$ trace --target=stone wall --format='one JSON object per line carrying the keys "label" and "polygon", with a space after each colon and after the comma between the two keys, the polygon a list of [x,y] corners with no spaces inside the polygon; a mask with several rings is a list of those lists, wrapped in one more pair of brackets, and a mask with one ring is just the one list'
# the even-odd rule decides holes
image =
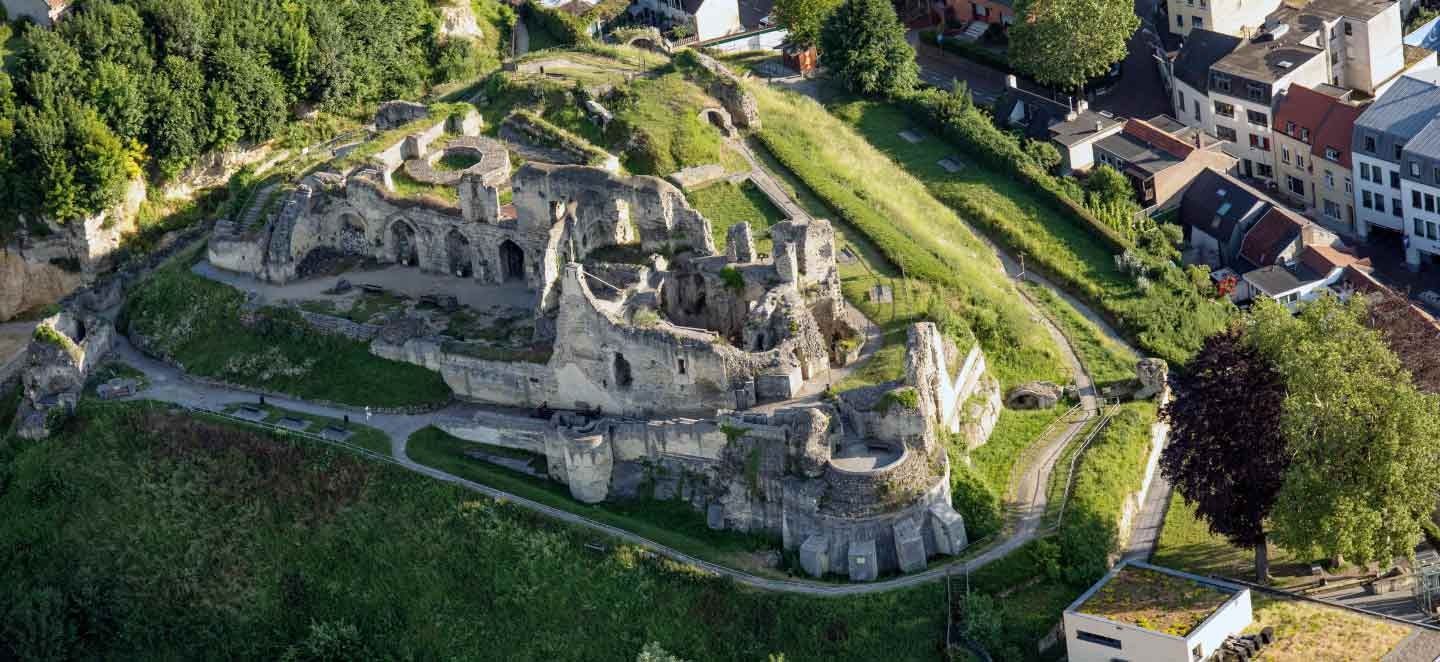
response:
{"label": "stone wall", "polygon": [[338,336],[362,342],[370,342],[380,333],[380,326],[355,322],[345,318],[300,310],[299,315],[309,328],[321,334]]}
{"label": "stone wall", "polygon": [[744,128],[758,131],[762,127],[757,104],[753,96],[744,87],[740,79],[722,64],[709,56],[697,51],[691,51],[699,64],[708,72],[710,80],[708,90],[722,105],[729,114],[736,125]]}
{"label": "stone wall", "polygon": [[370,344],[371,353],[387,359],[411,363],[439,372],[446,384],[459,398],[471,401],[507,406],[537,407],[546,403],[559,404],[555,379],[550,367],[544,364],[487,360],[445,351],[443,340],[437,337],[427,338],[413,338],[398,344],[379,339]]}
{"label": "stone wall", "polygon": [[78,315],[68,310],[41,321],[34,338],[27,347],[20,377],[22,396],[15,421],[15,431],[21,438],[38,439],[49,435],[49,416],[52,411],[71,412],[79,399],[87,377],[114,346],[115,332],[112,324],[104,318]]}

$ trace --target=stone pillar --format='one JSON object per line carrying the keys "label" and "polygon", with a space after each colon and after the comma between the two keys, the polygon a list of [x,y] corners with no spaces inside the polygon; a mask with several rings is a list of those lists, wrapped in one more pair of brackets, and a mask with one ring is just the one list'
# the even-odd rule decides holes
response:
{"label": "stone pillar", "polygon": [[816,535],[812,535],[807,538],[800,548],[799,553],[799,558],[802,569],[810,576],[816,578],[823,577],[829,570],[829,551],[830,541],[828,537]]}
{"label": "stone pillar", "polygon": [[929,508],[928,513],[934,546],[938,553],[948,555],[958,555],[968,544],[963,519],[948,503],[936,503]]}
{"label": "stone pillar", "polygon": [[913,519],[907,518],[895,523],[892,528],[898,564],[901,571],[907,573],[923,570],[925,566],[927,556],[926,549],[919,524]]}
{"label": "stone pillar", "polygon": [[[572,495],[575,499],[584,503],[598,503],[606,500],[613,466],[613,458],[611,446],[601,433],[566,439],[564,446],[565,455],[564,459],[568,485]],[[564,432],[556,432],[564,438]]]}
{"label": "stone pillar", "polygon": [[496,223],[499,216],[499,192],[497,188],[486,186],[483,182],[482,177],[476,174],[464,174],[457,185],[463,218],[469,222]]}
{"label": "stone pillar", "polygon": [[727,256],[730,261],[743,264],[754,262],[756,258],[756,254],[751,227],[748,222],[741,222],[732,226],[727,230],[726,241]]}
{"label": "stone pillar", "polygon": [[798,281],[798,273],[796,261],[795,246],[789,243],[777,246],[773,263],[781,282],[794,283]]}
{"label": "stone pillar", "polygon": [[874,539],[859,541],[853,541],[849,544],[847,554],[847,563],[850,579],[857,582],[866,581],[873,581],[878,578],[879,566],[879,560]]}

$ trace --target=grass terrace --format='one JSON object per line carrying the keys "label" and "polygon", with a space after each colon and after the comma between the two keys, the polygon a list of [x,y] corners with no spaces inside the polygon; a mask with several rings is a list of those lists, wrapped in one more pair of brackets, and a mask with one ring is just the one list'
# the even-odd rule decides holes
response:
{"label": "grass terrace", "polygon": [[1268,662],[1313,662],[1327,660],[1380,660],[1412,632],[1411,628],[1391,622],[1317,604],[1252,594],[1254,621],[1244,632],[1248,634],[1257,633],[1265,627],[1275,627],[1276,642],[1265,649],[1262,659]]}
{"label": "grass terrace", "polygon": [[1078,612],[1138,626],[1152,631],[1185,637],[1234,595],[1214,587],[1162,572],[1134,566],[1127,566],[1102,585],[1099,590],[1079,606]]}
{"label": "grass terrace", "polygon": [[785,220],[784,215],[755,184],[747,180],[739,184],[723,181],[687,193],[687,197],[692,206],[711,221],[713,238],[718,249],[724,250],[728,229],[737,223],[746,222],[750,224],[757,251],[771,254],[773,246],[769,231],[770,226]]}
{"label": "grass terrace", "polygon": [[449,185],[430,184],[416,180],[408,175],[403,168],[399,168],[391,175],[395,193],[401,196],[409,198],[430,197],[449,204],[459,205],[459,195],[457,187]]}

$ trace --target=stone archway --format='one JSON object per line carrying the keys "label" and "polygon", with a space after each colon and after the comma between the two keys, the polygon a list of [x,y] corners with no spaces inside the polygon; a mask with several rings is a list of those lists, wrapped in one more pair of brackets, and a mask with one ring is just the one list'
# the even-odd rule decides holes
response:
{"label": "stone archway", "polygon": [[352,212],[343,212],[339,218],[339,228],[336,240],[336,249],[345,254],[363,255],[367,253],[366,233],[363,218]]}
{"label": "stone archway", "polygon": [[724,109],[716,107],[713,107],[700,110],[700,117],[708,122],[719,130],[721,134],[727,137],[733,137],[736,132],[734,125],[729,115]]}
{"label": "stone archway", "polygon": [[507,239],[499,245],[500,271],[501,282],[521,281],[525,280],[525,255],[523,250],[512,241]]}
{"label": "stone archway", "polygon": [[407,221],[398,220],[391,224],[390,234],[392,254],[396,262],[409,266],[419,266],[419,254],[418,239],[416,231]]}
{"label": "stone archway", "polygon": [[458,229],[452,228],[446,236],[446,251],[448,259],[448,273],[461,278],[469,278],[474,275],[474,254],[469,241]]}

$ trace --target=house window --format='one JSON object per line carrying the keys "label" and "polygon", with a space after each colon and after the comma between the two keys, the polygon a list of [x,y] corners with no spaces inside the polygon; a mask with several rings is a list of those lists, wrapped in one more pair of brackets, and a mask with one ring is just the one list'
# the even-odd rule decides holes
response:
{"label": "house window", "polygon": [[1370,191],[1362,191],[1362,206],[1367,209],[1373,209],[1374,205],[1372,199],[1372,195]]}
{"label": "house window", "polygon": [[1412,160],[1409,165],[1410,165],[1410,171],[1412,177],[1420,177],[1420,166],[1418,162]]}
{"label": "house window", "polygon": [[1092,633],[1081,630],[1076,630],[1076,636],[1078,640],[1113,648],[1119,650],[1123,649],[1122,642],[1118,639]]}
{"label": "house window", "polygon": [[1289,164],[1290,162],[1290,153],[1287,145],[1282,145],[1281,153],[1281,157],[1282,163]]}
{"label": "house window", "polygon": [[1290,189],[1292,193],[1303,196],[1305,192],[1304,182],[1300,179],[1293,176],[1287,176],[1289,189]]}
{"label": "house window", "polygon": [[[1326,147],[1324,154],[1326,159],[1338,162],[1340,155],[1337,149]],[[1437,170],[1437,181],[1440,181],[1440,170]]]}
{"label": "house window", "polygon": [[1392,198],[1392,207],[1391,207],[1393,216],[1403,218],[1403,212],[1402,203],[1399,198]]}
{"label": "house window", "polygon": [[1193,116],[1196,122],[1200,122],[1202,118],[1201,117],[1201,109],[1198,101],[1192,101],[1193,107]]}
{"label": "house window", "polygon": [[1390,184],[1391,188],[1398,189],[1400,188],[1400,174],[1398,170],[1396,171],[1390,171]]}
{"label": "house window", "polygon": [[1424,236],[1424,222],[1418,218],[1413,218],[1413,228],[1415,236]]}
{"label": "house window", "polygon": [[1270,147],[1269,138],[1255,134],[1249,134],[1249,140],[1250,146],[1253,148],[1265,151],[1269,151]]}
{"label": "house window", "polygon": [[1422,197],[1421,193],[1417,190],[1412,190],[1412,207],[1417,209],[1421,207],[1422,203]]}
{"label": "house window", "polygon": [[1360,169],[1361,179],[1369,181],[1370,177],[1370,167],[1368,163],[1360,163]]}
{"label": "house window", "polygon": [[1296,166],[1303,169],[1305,166],[1305,162],[1304,158],[1303,153],[1297,151],[1296,156]]}
{"label": "house window", "polygon": [[1310,133],[1308,128],[1302,127],[1300,129],[1300,136],[1301,140],[1307,144],[1311,143],[1310,142]]}
{"label": "house window", "polygon": [[1403,143],[1396,143],[1393,147],[1393,161],[1397,162],[1401,161],[1402,156],[1402,152],[1404,145]]}
{"label": "house window", "polygon": [[1353,27],[1351,22],[1347,21],[1344,24],[1344,36],[1352,36],[1353,32]]}
{"label": "house window", "polygon": [[1252,124],[1264,127],[1264,126],[1268,126],[1268,117],[1265,113],[1253,110],[1247,110],[1247,120]]}
{"label": "house window", "polygon": [[1217,137],[1223,140],[1234,142],[1237,140],[1237,134],[1233,128],[1222,126],[1216,126],[1216,133]]}
{"label": "house window", "polygon": [[1353,193],[1353,187],[1351,178],[1347,177],[1345,179],[1345,192],[1347,195]]}
{"label": "house window", "polygon": [[1214,74],[1212,80],[1212,84],[1217,91],[1230,92],[1231,88],[1231,79],[1228,75],[1220,74]]}
{"label": "house window", "polygon": [[1334,179],[1333,172],[1327,169],[1325,172],[1325,178],[1326,186],[1327,190],[1334,190]]}
{"label": "house window", "polygon": [[1203,18],[1199,16],[1192,16],[1192,28],[1200,29],[1204,27]]}
{"label": "house window", "polygon": [[1192,662],[1200,662],[1204,659],[1203,650],[1203,644],[1197,644],[1192,650]]}
{"label": "house window", "polygon": [[1177,106],[1183,110],[1185,106],[1185,99],[1184,95],[1182,91],[1176,90],[1177,100]]}
{"label": "house window", "polygon": [[1425,194],[1424,199],[1424,207],[1427,212],[1436,212],[1436,197],[1430,194]]}
{"label": "house window", "polygon": [[683,375],[687,373],[687,367],[685,358],[677,358],[677,373]]}
{"label": "house window", "polygon": [[1339,220],[1340,214],[1339,205],[1333,201],[1329,200],[1324,200],[1324,212],[1325,216],[1332,219]]}
{"label": "house window", "polygon": [[1261,101],[1265,100],[1265,94],[1266,90],[1264,86],[1257,83],[1251,82],[1247,84],[1247,97],[1252,100]]}
{"label": "house window", "polygon": [[1214,102],[1215,114],[1228,118],[1234,118],[1234,109],[1233,105],[1224,102],[1216,101]]}
{"label": "house window", "polygon": [[1184,29],[1184,17],[1178,14],[1176,17],[1177,28]]}
{"label": "house window", "polygon": [[1287,121],[1285,131],[1287,135],[1294,136],[1296,128],[1294,121]]}
{"label": "house window", "polygon": [[1256,173],[1258,177],[1265,179],[1274,179],[1273,169],[1271,166],[1264,164],[1256,164]]}
{"label": "house window", "polygon": [[1428,239],[1435,240],[1437,239],[1437,224],[1433,222],[1426,222],[1426,236]]}
{"label": "house window", "polygon": [[1376,144],[1374,136],[1364,136],[1364,147],[1365,151],[1372,153],[1376,153]]}

